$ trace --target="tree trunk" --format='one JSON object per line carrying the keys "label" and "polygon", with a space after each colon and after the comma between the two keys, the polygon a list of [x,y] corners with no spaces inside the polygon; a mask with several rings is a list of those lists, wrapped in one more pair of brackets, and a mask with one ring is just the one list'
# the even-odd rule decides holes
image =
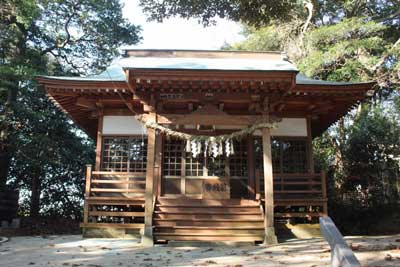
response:
{"label": "tree trunk", "polygon": [[14,85],[10,85],[7,89],[7,99],[5,105],[4,113],[2,114],[4,118],[0,125],[0,188],[5,188],[6,186],[7,179],[11,160],[11,156],[13,149],[12,145],[13,143],[11,139],[12,137],[12,127],[9,122],[13,119],[13,112],[16,99],[17,85]]}
{"label": "tree trunk", "polygon": [[31,186],[31,197],[30,216],[32,217],[36,217],[39,215],[40,203],[40,194],[41,190],[40,181],[40,175],[36,173],[34,173],[33,177],[32,175]]}

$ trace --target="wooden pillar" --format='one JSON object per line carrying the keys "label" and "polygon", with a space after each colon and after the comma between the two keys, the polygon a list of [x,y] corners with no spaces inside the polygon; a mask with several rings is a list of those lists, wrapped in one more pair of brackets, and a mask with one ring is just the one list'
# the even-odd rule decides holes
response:
{"label": "wooden pillar", "polygon": [[255,199],[256,195],[256,191],[255,172],[254,151],[254,143],[253,136],[250,134],[247,139],[247,145],[248,149],[247,153],[248,167],[248,188],[249,198],[251,199]]}
{"label": "wooden pillar", "polygon": [[102,144],[103,140],[102,136],[103,130],[103,112],[101,111],[99,112],[98,123],[97,131],[96,150],[95,169],[96,171],[100,171],[101,166],[101,162]]}
{"label": "wooden pillar", "polygon": [[274,225],[274,207],[273,184],[273,175],[272,162],[271,143],[270,128],[263,128],[262,131],[263,155],[264,182],[265,202],[265,217],[264,221],[265,229],[265,239],[264,244],[277,244],[277,238],[275,234]]}
{"label": "wooden pillar", "polygon": [[309,173],[314,174],[315,170],[314,169],[313,148],[312,143],[312,139],[311,122],[311,118],[309,115],[307,118],[307,137],[308,135],[307,142],[307,148],[308,156],[307,154],[308,162],[308,167]]}
{"label": "wooden pillar", "polygon": [[[154,129],[148,128],[147,131],[148,135],[147,154],[146,176],[145,195],[145,224],[143,233],[142,238],[142,246],[154,246],[153,233],[153,226],[152,222],[154,202],[154,187],[155,155],[155,151],[156,133]],[[155,113],[151,113],[152,116],[148,116],[155,122],[156,115]]]}
{"label": "wooden pillar", "polygon": [[155,151],[156,154],[155,159],[155,170],[154,189],[154,193],[156,196],[160,196],[161,192],[161,187],[162,167],[162,151],[163,137],[161,134],[157,134],[155,138],[156,138]]}
{"label": "wooden pillar", "polygon": [[92,165],[86,165],[86,179],[85,190],[84,209],[84,216],[83,221],[84,223],[88,223],[89,211],[89,205],[88,200],[90,196],[91,179],[92,171]]}

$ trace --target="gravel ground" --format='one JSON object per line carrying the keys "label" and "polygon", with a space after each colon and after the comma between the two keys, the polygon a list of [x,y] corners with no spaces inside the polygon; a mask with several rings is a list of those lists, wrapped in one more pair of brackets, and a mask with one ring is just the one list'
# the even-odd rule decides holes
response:
{"label": "gravel ground", "polygon": [[[132,266],[154,267],[163,266],[210,266],[214,267],[277,266],[309,267],[324,266],[329,266],[330,260],[330,252],[329,247],[323,239],[292,240],[273,246],[259,246],[237,247],[222,246],[208,247],[175,247],[160,245],[150,248],[144,248],[139,245],[137,240],[107,239],[84,239],[76,234],[67,236],[23,237],[15,237],[4,243],[0,244],[0,267],[11,267],[37,266],[62,267],[99,267]],[[363,266],[385,267],[392,266],[400,266],[400,235],[391,236],[347,237],[348,242]]]}

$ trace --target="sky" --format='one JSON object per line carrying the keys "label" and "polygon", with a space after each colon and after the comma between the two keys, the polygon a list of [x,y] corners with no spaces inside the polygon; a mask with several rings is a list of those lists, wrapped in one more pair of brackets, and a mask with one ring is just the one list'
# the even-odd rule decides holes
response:
{"label": "sky", "polygon": [[220,49],[226,43],[235,43],[245,38],[240,34],[241,30],[241,26],[237,23],[231,21],[219,19],[216,26],[204,27],[194,19],[189,19],[173,18],[166,20],[162,23],[154,22],[148,22],[139,5],[139,0],[121,0],[124,5],[123,12],[124,15],[131,23],[142,26],[142,35],[143,39],[140,44],[133,46],[129,46],[129,48],[146,49],[192,49],[211,50]]}

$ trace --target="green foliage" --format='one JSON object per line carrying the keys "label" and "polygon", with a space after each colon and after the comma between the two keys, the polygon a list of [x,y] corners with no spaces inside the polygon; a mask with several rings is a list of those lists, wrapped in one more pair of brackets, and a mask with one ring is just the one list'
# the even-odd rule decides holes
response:
{"label": "green foliage", "polygon": [[215,17],[226,18],[235,21],[239,21],[251,25],[258,26],[267,24],[269,21],[277,19],[282,20],[288,19],[293,16],[293,10],[302,11],[302,1],[296,0],[271,0],[267,1],[259,0],[217,0],[203,0],[205,1],[189,0],[180,1],[172,0],[166,0],[162,1],[156,0],[140,0],[140,4],[143,8],[144,12],[149,15],[149,19],[161,22],[166,18],[177,16],[184,18],[195,18],[205,25],[209,25],[215,23]]}
{"label": "green foliage", "polygon": [[[399,210],[400,190],[400,101],[399,92],[400,78],[399,74],[400,58],[400,1],[360,1],[343,0],[339,1],[312,1],[314,9],[310,27],[305,29],[296,11],[291,15],[293,19],[282,22],[270,21],[263,28],[245,27],[246,40],[238,44],[230,45],[227,49],[265,50],[274,49],[286,51],[302,73],[315,78],[334,81],[377,81],[376,93],[373,98],[340,120],[321,136],[314,140],[314,159],[317,171],[326,169],[328,176],[328,186],[330,214],[346,233],[371,233],[378,228],[372,229],[371,225],[377,225],[377,220],[390,210]],[[399,211],[396,216],[387,219],[399,221]]]}
{"label": "green foliage", "polygon": [[[333,25],[323,26],[309,32],[305,37],[304,52],[307,56],[299,60],[298,68],[308,76],[315,76],[326,79],[335,80],[358,81],[372,79],[370,69],[376,64],[389,43],[382,38],[383,34],[387,27],[372,21],[360,18],[352,18],[350,19],[345,19],[338,23]],[[332,73],[332,69],[341,70]],[[331,73],[335,76],[330,77]]]}
{"label": "green foliage", "polygon": [[43,91],[39,89],[33,80],[36,75],[77,75],[99,70],[104,67],[116,56],[121,45],[136,44],[139,40],[140,27],[130,24],[122,15],[122,6],[118,0],[10,0],[6,1],[2,0],[0,9],[0,191],[7,181],[9,186],[20,190],[23,196],[22,212],[37,215],[40,209],[42,213],[80,216],[84,178],[84,165],[93,162],[93,143],[60,111],[49,102]]}

